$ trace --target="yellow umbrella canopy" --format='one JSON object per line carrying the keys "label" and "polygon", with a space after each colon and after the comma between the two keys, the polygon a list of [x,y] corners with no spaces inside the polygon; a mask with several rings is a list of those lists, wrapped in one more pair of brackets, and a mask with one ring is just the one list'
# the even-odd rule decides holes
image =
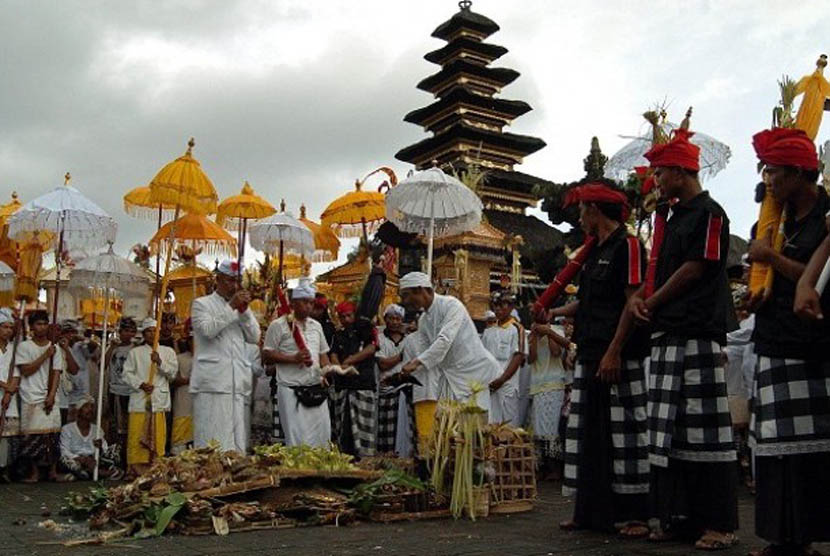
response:
{"label": "yellow umbrella canopy", "polygon": [[185,154],[164,166],[156,175],[149,185],[150,193],[150,202],[157,206],[159,203],[177,207],[184,211],[199,214],[213,214],[216,210],[218,196],[211,181],[201,168],[199,161],[192,156],[192,150],[196,142],[191,138],[188,143],[188,148]]}
{"label": "yellow umbrella canopy", "polygon": [[276,212],[276,209],[264,199],[255,193],[253,189],[247,181],[245,181],[240,194],[229,197],[220,203],[217,210],[216,223],[229,230],[239,230],[239,225],[241,220],[260,219],[270,216]]}
{"label": "yellow umbrella canopy", "polygon": [[123,200],[124,211],[130,216],[149,219],[159,217],[159,210],[163,218],[172,218],[176,206],[168,203],[156,203],[151,200],[151,190],[149,186],[141,186],[133,189],[124,195]]}
{"label": "yellow umbrella canopy", "polygon": [[326,207],[321,216],[322,226],[332,228],[339,237],[357,237],[362,236],[366,239],[367,234],[375,228],[386,218],[385,203],[385,194],[378,192],[362,191],[362,181],[356,180],[354,190],[336,199]]}
{"label": "yellow umbrella canopy", "polygon": [[312,256],[312,262],[328,262],[335,261],[338,257],[340,242],[337,236],[331,228],[323,226],[307,218],[305,205],[301,205],[299,221],[303,223],[312,233],[314,241],[315,250]]}
{"label": "yellow umbrella canopy", "polygon": [[215,255],[234,255],[236,250],[236,241],[228,232],[205,216],[197,214],[187,214],[162,226],[150,240],[150,248],[155,251],[165,251],[168,247],[168,243],[187,246],[192,249]]}
{"label": "yellow umbrella canopy", "polygon": [[7,218],[16,212],[22,207],[22,203],[19,202],[17,191],[11,193],[11,201],[7,203],[0,206],[0,227],[5,226]]}
{"label": "yellow umbrella canopy", "polygon": [[[293,253],[284,254],[283,263],[283,279],[286,280],[299,278],[303,276],[307,276],[310,272],[311,268],[311,262],[303,257]],[[271,265],[275,270],[278,268],[279,262],[276,257],[271,260]]]}

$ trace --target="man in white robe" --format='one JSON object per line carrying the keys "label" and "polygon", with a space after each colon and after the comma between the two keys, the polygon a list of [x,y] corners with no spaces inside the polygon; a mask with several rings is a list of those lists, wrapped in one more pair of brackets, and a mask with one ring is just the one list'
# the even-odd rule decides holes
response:
{"label": "man in white robe", "polygon": [[216,272],[216,288],[211,295],[200,297],[193,302],[191,319],[194,341],[194,356],[189,387],[193,398],[194,443],[196,448],[206,446],[211,439],[217,441],[223,450],[244,453],[248,444],[250,419],[246,418],[246,409],[242,395],[245,388],[250,384],[251,362],[246,344],[257,345],[260,335],[260,328],[254,315],[248,306],[251,300],[250,293],[239,288],[237,277],[240,270],[236,261],[225,260],[219,265]]}
{"label": "man in white robe", "polygon": [[[328,395],[322,384],[322,368],[329,367],[329,347],[321,324],[309,316],[315,296],[314,288],[306,283],[302,283],[291,292],[292,314],[282,316],[271,323],[267,329],[262,358],[265,365],[274,365],[278,384],[276,401],[279,408],[280,421],[287,446],[307,445],[317,447],[327,446],[331,440],[331,420],[327,401]],[[321,389],[318,405],[303,404],[297,393],[306,389]],[[304,351],[299,348],[294,336],[294,329],[299,331],[305,347]]]}
{"label": "man in white robe", "polygon": [[496,326],[488,327],[481,336],[482,343],[498,362],[502,372],[489,386],[491,393],[491,409],[489,417],[491,423],[507,423],[515,427],[521,426],[519,403],[520,370],[524,360],[525,345],[525,332],[520,322],[512,316],[516,299],[509,293],[503,293],[496,298],[494,305],[498,321]]}
{"label": "man in white robe", "polygon": [[443,378],[444,388],[441,397],[466,401],[474,395],[474,390],[479,390],[475,397],[475,403],[485,411],[490,411],[490,397],[489,384],[501,374],[500,366],[493,356],[484,348],[471,317],[462,303],[454,297],[436,294],[427,275],[419,272],[412,272],[401,278],[399,286],[403,303],[413,309],[424,311],[417,325],[427,345],[425,350],[404,365],[402,372],[411,373],[423,366],[429,369],[437,369]]}

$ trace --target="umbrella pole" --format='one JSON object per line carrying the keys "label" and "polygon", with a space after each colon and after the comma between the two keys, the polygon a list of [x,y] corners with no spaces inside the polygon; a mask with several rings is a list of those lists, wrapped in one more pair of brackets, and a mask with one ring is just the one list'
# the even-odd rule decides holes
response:
{"label": "umbrella pole", "polygon": [[364,242],[367,246],[368,248],[368,239],[367,224],[365,218],[366,217],[361,217],[361,221],[363,237]]}
{"label": "umbrella pole", "polygon": [[[160,270],[160,251],[156,256],[156,266],[155,271],[156,275],[155,288],[155,305],[152,309],[156,310],[160,301],[159,293],[160,283],[161,278],[159,274]],[[162,224],[163,205],[161,202],[159,205],[158,212],[157,231],[161,228]]]}
{"label": "umbrella pole", "polygon": [[278,272],[278,284],[280,288],[282,288],[283,282],[283,272],[284,250],[284,245],[282,240],[280,240],[279,249]]}
{"label": "umbrella pole", "polygon": [[[56,255],[56,277],[55,292],[53,301],[52,322],[53,326],[57,324],[58,306],[60,289],[61,271],[62,253],[64,245],[65,213],[63,210],[61,214],[58,248]],[[47,384],[47,392],[51,392],[54,361],[54,357],[49,358],[49,376]]]}
{"label": "umbrella pole", "polygon": [[435,200],[433,195],[431,206],[430,222],[428,235],[427,258],[427,264],[426,273],[432,280],[433,247],[434,239],[434,232],[435,220],[434,216],[435,208]]}
{"label": "umbrella pole", "polygon": [[[96,440],[101,440],[102,436],[101,427],[104,384],[105,360],[105,355],[107,348],[108,318],[109,300],[109,287],[106,283],[105,299],[104,302],[102,340],[101,350],[99,360],[99,370],[97,400],[96,413]],[[100,449],[96,444],[95,451],[95,465],[93,477],[94,482],[98,480],[100,459]]]}
{"label": "umbrella pole", "polygon": [[237,282],[241,287],[242,277],[242,262],[244,254],[244,235],[243,224],[245,220],[241,217],[239,218],[238,239],[238,247],[237,270]]}
{"label": "umbrella pole", "polygon": [[[169,282],[169,271],[172,259],[173,241],[176,231],[176,223],[179,217],[180,209],[180,205],[176,204],[174,219],[167,239],[168,243],[168,247],[165,259],[165,264],[164,275],[161,282],[161,287],[159,293],[159,299],[156,311],[156,320],[157,324],[153,340],[153,352],[158,350],[160,334],[160,325],[162,317],[163,303],[163,298]],[[145,447],[149,452],[151,462],[156,455],[155,436],[154,415],[152,411],[152,399],[150,394],[145,394],[145,436],[143,440]],[[148,383],[153,384],[157,370],[156,363],[151,363],[150,371],[148,379]]]}

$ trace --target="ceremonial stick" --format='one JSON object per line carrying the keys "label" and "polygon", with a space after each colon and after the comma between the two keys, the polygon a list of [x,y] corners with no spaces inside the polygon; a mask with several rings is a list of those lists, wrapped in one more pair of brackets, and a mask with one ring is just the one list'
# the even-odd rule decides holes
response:
{"label": "ceremonial stick", "polygon": [[644,298],[646,299],[653,295],[655,287],[657,263],[665,234],[665,228],[668,216],[670,205],[668,201],[663,200],[659,202],[655,210],[655,219],[654,232],[652,236],[652,244],[646,274],[646,278],[644,290]]}
{"label": "ceremonial stick", "polygon": [[553,305],[567,286],[574,278],[581,268],[597,241],[596,236],[586,236],[584,243],[576,254],[567,264],[555,277],[543,294],[538,298],[533,307],[535,313],[548,308]]}

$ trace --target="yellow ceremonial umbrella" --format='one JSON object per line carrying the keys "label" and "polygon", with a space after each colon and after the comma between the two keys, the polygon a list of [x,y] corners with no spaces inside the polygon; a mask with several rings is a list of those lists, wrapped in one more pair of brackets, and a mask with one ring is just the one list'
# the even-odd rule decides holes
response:
{"label": "yellow ceremonial umbrella", "polygon": [[333,228],[339,237],[350,237],[361,236],[368,244],[368,228],[386,219],[385,196],[382,192],[365,191],[361,190],[366,178],[355,181],[355,189],[336,199],[327,206],[321,216],[322,226]]}
{"label": "yellow ceremonial umbrella", "polygon": [[[311,262],[301,255],[293,253],[288,253],[284,255],[282,269],[282,275],[284,280],[296,279],[309,274],[311,269]],[[278,259],[274,258],[271,262],[273,268],[276,270],[279,265]]]}
{"label": "yellow ceremonial umbrella", "polygon": [[189,213],[177,219],[162,226],[149,241],[151,251],[166,251],[171,244],[178,246],[183,245],[193,250],[213,255],[232,255],[236,250],[236,239],[220,226],[207,217],[202,215]]}
{"label": "yellow ceremonial umbrella", "polygon": [[9,216],[18,211],[22,205],[19,201],[16,191],[12,193],[10,202],[0,206],[0,261],[4,262],[14,269],[17,267],[17,257],[18,243],[8,237],[8,228],[6,222]]}
{"label": "yellow ceremonial umbrella", "polygon": [[123,206],[126,213],[131,216],[141,218],[157,218],[159,228],[162,224],[163,216],[172,217],[175,210],[175,205],[164,203],[156,203],[151,200],[151,190],[149,186],[140,186],[129,191],[123,198]]}
{"label": "yellow ceremonial umbrella", "polygon": [[312,233],[314,241],[315,249],[312,259],[313,262],[329,262],[334,261],[338,258],[340,242],[333,230],[329,227],[325,227],[307,218],[305,205],[301,205],[299,221],[303,223]]}
{"label": "yellow ceremonial umbrella", "polygon": [[[201,168],[200,164],[191,154],[196,142],[191,137],[186,153],[163,167],[150,182],[150,203],[174,206],[174,219],[168,229],[164,275],[158,294],[156,313],[156,321],[161,323],[163,306],[160,300],[164,299],[168,282],[167,275],[169,271],[173,253],[173,246],[180,210],[196,214],[211,214],[215,212],[218,196],[211,181]],[[154,417],[150,403],[150,396],[147,395],[146,429],[143,443],[152,455],[156,454],[154,424]],[[152,350],[158,350],[160,327],[156,327]],[[148,379],[151,384],[157,371],[156,365],[152,363]]]}
{"label": "yellow ceremonial umbrella", "polygon": [[238,254],[239,279],[241,282],[241,273],[248,220],[258,220],[273,215],[277,210],[264,199],[256,194],[249,183],[245,181],[240,194],[225,199],[218,206],[216,220],[217,224],[231,230],[239,231]]}

